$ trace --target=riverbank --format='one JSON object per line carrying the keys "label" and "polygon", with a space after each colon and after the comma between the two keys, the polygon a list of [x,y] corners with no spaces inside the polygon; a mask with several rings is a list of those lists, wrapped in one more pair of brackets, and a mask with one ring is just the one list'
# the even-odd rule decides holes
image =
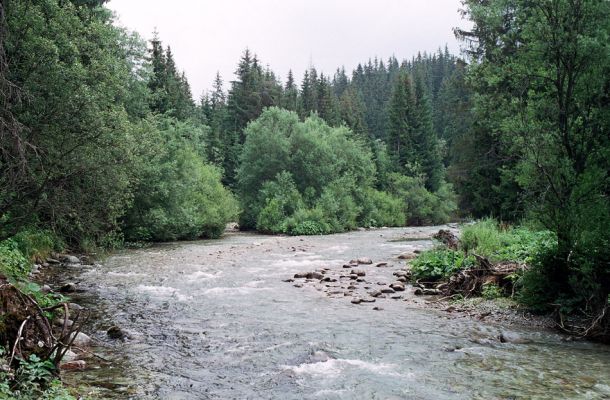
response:
{"label": "riverbank", "polygon": [[[74,294],[80,304],[91,307],[93,315],[87,330],[94,342],[93,351],[112,362],[91,364],[89,370],[66,373],[67,381],[98,387],[104,398],[180,399],[246,397],[287,399],[316,398],[415,398],[430,399],[531,397],[556,398],[570,393],[574,398],[590,392],[592,399],[610,394],[610,388],[603,386],[610,354],[606,347],[584,342],[566,342],[563,336],[522,319],[520,312],[509,307],[504,314],[465,303],[434,302],[434,297],[416,295],[412,287],[372,297],[370,292],[389,288],[400,276],[393,275],[406,267],[408,255],[434,245],[429,237],[442,227],[367,230],[330,236],[282,237],[233,232],[218,240],[162,244],[143,249],[119,251],[100,265],[70,269],[55,286],[74,281],[84,292]],[[106,330],[116,325],[129,334],[124,341],[109,339]],[[321,279],[293,278],[297,274],[326,270]],[[548,379],[562,379],[568,387],[548,387]],[[354,268],[349,261],[366,261]],[[365,276],[351,273],[353,269],[365,272]]]}

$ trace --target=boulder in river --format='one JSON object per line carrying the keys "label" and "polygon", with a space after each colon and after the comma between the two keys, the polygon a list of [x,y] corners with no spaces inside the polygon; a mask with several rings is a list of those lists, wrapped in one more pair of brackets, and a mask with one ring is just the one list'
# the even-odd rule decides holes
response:
{"label": "boulder in river", "polygon": [[396,291],[404,291],[405,289],[405,287],[403,283],[398,281],[393,283],[389,286]]}
{"label": "boulder in river", "polygon": [[387,267],[388,265],[388,263],[386,262],[380,262],[376,264],[375,267]]}
{"label": "boulder in river", "polygon": [[410,260],[415,258],[418,256],[413,252],[407,252],[400,254],[398,257],[398,259],[405,260]]}
{"label": "boulder in river", "polygon": [[362,303],[362,299],[358,298],[353,298],[351,301],[352,304],[358,304]]}
{"label": "boulder in river", "polygon": [[69,282],[60,287],[59,291],[62,293],[71,293],[76,292],[77,288],[76,284],[71,282]]}
{"label": "boulder in river", "polygon": [[122,329],[117,326],[113,326],[107,330],[107,335],[110,339],[121,340],[125,338],[126,336]]}
{"label": "boulder in river", "polygon": [[79,258],[75,256],[71,255],[62,255],[60,258],[60,260],[66,263],[71,264],[81,264],[81,262]]}
{"label": "boulder in river", "polygon": [[372,297],[378,297],[382,295],[382,292],[378,290],[374,290],[370,292],[369,291],[369,295]]}
{"label": "boulder in river", "polygon": [[366,257],[361,257],[363,258],[358,258],[357,261],[358,264],[369,265],[373,263],[371,259]]}
{"label": "boulder in river", "polygon": [[81,332],[79,332],[73,334],[74,339],[72,343],[76,346],[79,347],[85,347],[90,345],[92,341],[91,337]]}
{"label": "boulder in river", "polygon": [[501,343],[524,344],[531,343],[532,341],[531,340],[524,337],[514,332],[504,331],[503,330],[498,337]]}
{"label": "boulder in river", "polygon": [[351,274],[354,274],[358,276],[366,276],[366,272],[364,270],[360,269],[353,269],[351,272]]}
{"label": "boulder in river", "polygon": [[325,276],[322,273],[314,271],[315,272],[299,273],[295,274],[294,277],[296,279],[321,279]]}
{"label": "boulder in river", "polygon": [[393,288],[389,287],[384,287],[386,288],[382,288],[381,291],[382,293],[386,293],[390,294],[395,293],[395,290]]}

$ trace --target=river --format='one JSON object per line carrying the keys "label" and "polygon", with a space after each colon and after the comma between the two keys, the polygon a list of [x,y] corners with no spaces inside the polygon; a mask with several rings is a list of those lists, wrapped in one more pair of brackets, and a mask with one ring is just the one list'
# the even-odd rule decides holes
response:
{"label": "river", "polygon": [[[98,342],[93,350],[113,363],[93,362],[87,371],[65,374],[68,381],[91,384],[101,390],[104,397],[120,399],[560,399],[610,399],[610,349],[606,346],[583,342],[567,342],[553,332],[503,326],[462,318],[451,318],[446,312],[422,307],[423,300],[405,291],[402,299],[378,298],[375,303],[351,304],[352,297],[344,295],[346,282],[293,286],[299,282],[283,282],[296,274],[326,267],[338,272],[352,258],[369,257],[375,262],[389,261],[390,267],[361,266],[368,274],[360,286],[375,287],[392,282],[392,271],[401,266],[396,256],[402,252],[430,247],[432,243],[427,237],[440,227],[372,230],[317,237],[286,237],[231,233],[218,240],[163,244],[144,249],[120,251],[99,265],[70,269],[64,279],[75,281],[86,291],[75,299],[93,310],[93,318],[85,330]],[[501,343],[494,338],[507,329],[529,340],[528,344]],[[125,342],[107,339],[105,331],[116,324],[131,335]]]}

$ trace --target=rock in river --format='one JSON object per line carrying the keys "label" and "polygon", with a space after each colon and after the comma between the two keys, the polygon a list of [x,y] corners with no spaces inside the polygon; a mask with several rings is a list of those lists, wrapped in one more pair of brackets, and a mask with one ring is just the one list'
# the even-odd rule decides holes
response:
{"label": "rock in river", "polygon": [[86,368],[86,362],[82,360],[74,360],[76,361],[71,361],[60,364],[60,369],[65,370],[82,370]]}
{"label": "rock in river", "polygon": [[110,339],[121,340],[125,338],[126,336],[122,329],[117,326],[113,326],[107,330],[107,335]]}
{"label": "rock in river", "polygon": [[321,279],[325,276],[322,273],[314,271],[315,272],[299,273],[295,274],[294,277],[296,279]]}
{"label": "rock in river", "polygon": [[352,275],[362,276],[366,276],[366,272],[364,270],[360,269],[353,269],[351,272]]}
{"label": "rock in river", "polygon": [[531,340],[524,337],[514,332],[502,331],[504,332],[501,332],[498,338],[499,339],[501,343],[524,344],[531,343]]}
{"label": "rock in river", "polygon": [[393,283],[389,286],[395,291],[404,291],[405,289],[405,287],[403,283],[398,281]]}
{"label": "rock in river", "polygon": [[74,338],[73,344],[78,347],[85,347],[90,345],[92,340],[89,336],[81,332],[78,332]]}
{"label": "rock in river", "polygon": [[63,255],[62,257],[61,255],[61,260],[66,263],[73,264],[80,264],[81,262],[79,258],[75,256],[71,255]]}
{"label": "rock in river", "polygon": [[75,283],[72,283],[70,282],[65,284],[58,290],[62,293],[72,293],[76,291],[77,287]]}

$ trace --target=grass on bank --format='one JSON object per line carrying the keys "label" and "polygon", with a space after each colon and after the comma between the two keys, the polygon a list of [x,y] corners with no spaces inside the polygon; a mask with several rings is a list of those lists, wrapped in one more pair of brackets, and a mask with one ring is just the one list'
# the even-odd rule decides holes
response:
{"label": "grass on bank", "polygon": [[461,270],[473,267],[476,262],[474,254],[487,258],[492,263],[509,261],[527,265],[528,269],[515,273],[510,277],[514,284],[515,290],[508,293],[495,284],[484,285],[481,296],[486,299],[494,299],[506,296],[514,296],[518,302],[536,311],[545,311],[549,305],[549,300],[543,296],[549,289],[543,268],[551,262],[548,258],[552,254],[556,237],[549,231],[537,231],[524,226],[511,227],[503,225],[492,219],[484,219],[473,224],[464,226],[461,232],[458,250],[451,250],[441,245],[420,254],[411,264],[413,277],[418,280],[431,282],[449,279],[452,275]]}

